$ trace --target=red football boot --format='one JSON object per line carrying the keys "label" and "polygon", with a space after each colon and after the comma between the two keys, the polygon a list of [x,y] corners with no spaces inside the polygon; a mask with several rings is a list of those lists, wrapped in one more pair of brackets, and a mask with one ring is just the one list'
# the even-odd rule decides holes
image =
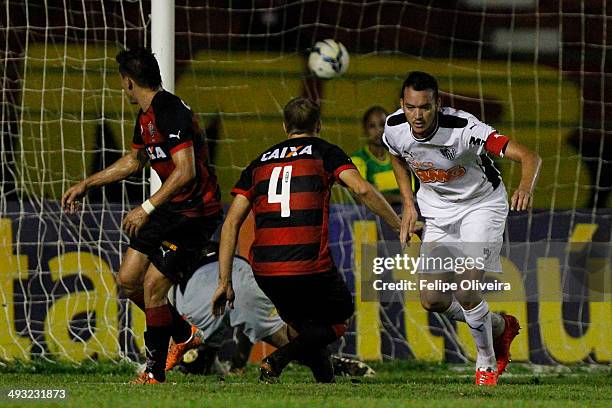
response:
{"label": "red football boot", "polygon": [[490,369],[483,370],[478,368],[476,372],[476,377],[475,384],[479,386],[497,386],[498,373]]}
{"label": "red football boot", "polygon": [[130,382],[130,384],[138,385],[141,384],[159,384],[163,381],[160,381],[156,380],[153,374],[153,373],[144,371],[146,372],[141,373],[138,377]]}
{"label": "red football boot", "polygon": [[511,315],[502,315],[505,322],[505,327],[504,331],[501,335],[494,339],[494,349],[497,362],[497,374],[498,376],[502,374],[510,361],[510,348],[514,339],[519,333],[520,325],[517,319]]}
{"label": "red football boot", "polygon": [[189,350],[198,347],[202,342],[201,336],[196,326],[191,326],[191,335],[189,339],[183,343],[175,343],[171,340],[168,351],[166,362],[165,371],[172,370],[182,359],[184,354]]}

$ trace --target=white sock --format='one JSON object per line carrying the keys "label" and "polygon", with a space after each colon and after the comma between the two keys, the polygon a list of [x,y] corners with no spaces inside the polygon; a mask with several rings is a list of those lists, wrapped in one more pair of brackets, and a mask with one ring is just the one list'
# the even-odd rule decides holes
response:
{"label": "white sock", "polygon": [[[459,303],[455,298],[448,308],[441,313],[451,320],[465,322],[466,320],[464,313],[464,311]],[[505,327],[505,321],[501,315],[490,311],[491,318],[492,330],[493,337],[494,339],[501,335],[504,331]]]}
{"label": "white sock", "polygon": [[491,315],[492,331],[493,337],[494,339],[502,335],[505,329],[505,321],[503,317],[499,314],[491,312],[490,315]]}
{"label": "white sock", "polygon": [[457,300],[453,298],[453,301],[448,308],[444,311],[441,313],[451,320],[466,322],[464,312],[461,306]]}
{"label": "white sock", "polygon": [[471,333],[475,341],[477,348],[477,352],[476,369],[489,369],[497,370],[493,344],[493,340],[491,318],[487,302],[484,300],[474,308],[469,310],[463,309],[466,322],[470,328]]}

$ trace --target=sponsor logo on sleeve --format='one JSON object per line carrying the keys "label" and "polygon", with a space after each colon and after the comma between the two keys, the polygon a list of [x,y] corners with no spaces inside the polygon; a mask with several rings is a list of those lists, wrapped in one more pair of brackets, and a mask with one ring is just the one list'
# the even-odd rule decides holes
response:
{"label": "sponsor logo on sleeve", "polygon": [[470,139],[469,143],[470,145],[479,146],[483,146],[485,143],[486,142],[482,139],[472,136]]}

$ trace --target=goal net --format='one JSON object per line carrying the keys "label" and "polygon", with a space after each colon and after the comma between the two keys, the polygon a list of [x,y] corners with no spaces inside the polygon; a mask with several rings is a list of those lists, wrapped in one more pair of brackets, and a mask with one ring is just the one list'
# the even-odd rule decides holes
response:
{"label": "goal net", "polygon": [[[198,113],[227,205],[230,201],[229,191],[244,168],[261,150],[284,139],[281,109],[292,96],[305,95],[322,102],[323,137],[351,154],[367,143],[360,118],[371,105],[381,105],[391,113],[398,108],[398,92],[407,71],[428,71],[439,79],[443,104],[467,111],[540,154],[544,162],[532,213],[511,213],[505,236],[510,243],[609,242],[611,229],[610,162],[610,53],[607,2],[517,0],[510,2],[480,0],[438,1],[354,1],[346,0],[258,1],[241,2],[176,0],[176,92]],[[66,188],[115,161],[130,148],[136,110],[122,94],[114,56],[125,47],[150,46],[151,2],[143,0],[23,1],[6,0],[0,14],[0,45],[2,74],[0,216],[0,292],[3,316],[0,320],[0,359],[64,359],[75,362],[139,356],[143,344],[144,316],[118,293],[114,277],[129,241],[121,231],[122,217],[148,195],[148,171],[90,193],[79,215],[65,215],[57,202]],[[371,283],[365,276],[373,247],[381,257],[394,239],[388,230],[338,186],[334,191],[330,220],[330,244],[335,262],[355,295],[356,313],[347,336],[338,344],[339,352],[369,360],[401,358],[456,362],[473,359],[474,347],[467,328],[422,310],[416,297],[373,298],[363,295]],[[513,360],[545,364],[610,361],[612,329],[608,286],[600,295],[565,301],[560,297],[517,296],[491,301],[491,309],[517,315],[524,328],[513,346]],[[580,270],[590,276],[610,277],[610,250],[602,247],[593,255],[592,246],[569,248],[577,256],[552,256],[549,247],[541,259],[532,257],[524,263],[505,258],[503,267],[514,271],[515,286],[527,293],[527,269],[535,271],[531,276],[566,289],[567,262],[578,257]],[[307,72],[307,48],[327,37],[344,43],[350,54],[350,68],[342,77],[322,82]],[[520,166],[506,159],[497,163],[510,195],[520,182]],[[243,237],[242,250],[249,244]]]}

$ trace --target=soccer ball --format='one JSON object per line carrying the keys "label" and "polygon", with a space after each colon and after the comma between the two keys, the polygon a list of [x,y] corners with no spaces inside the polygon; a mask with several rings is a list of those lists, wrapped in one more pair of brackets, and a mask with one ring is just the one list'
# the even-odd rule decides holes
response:
{"label": "soccer ball", "polygon": [[331,79],[339,76],[343,74],[347,71],[349,64],[349,55],[344,45],[332,39],[327,39],[317,42],[312,48],[309,56],[308,63],[309,69],[318,77],[324,79]]}

